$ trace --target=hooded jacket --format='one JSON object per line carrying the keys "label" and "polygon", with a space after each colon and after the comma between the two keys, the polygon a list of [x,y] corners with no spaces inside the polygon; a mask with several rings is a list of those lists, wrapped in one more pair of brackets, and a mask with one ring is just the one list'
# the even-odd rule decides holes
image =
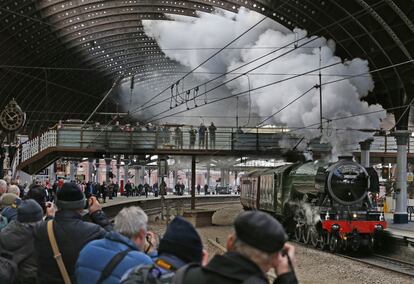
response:
{"label": "hooded jacket", "polygon": [[125,272],[138,265],[145,265],[153,263],[152,259],[147,255],[139,250],[135,244],[131,240],[115,231],[113,231],[106,234],[105,238],[93,241],[84,247],[80,253],[76,266],[76,278],[78,284],[83,284],[96,283],[100,277],[102,272],[106,266],[116,254],[123,251],[130,250],[121,261],[114,269],[111,274],[103,283],[107,284],[112,283],[120,283],[120,281]]}
{"label": "hooded jacket", "polygon": [[[190,268],[185,275],[183,283],[188,284],[192,283],[203,284],[213,283],[228,284],[253,283],[256,284],[265,284],[269,283],[266,277],[258,266],[253,262],[239,253],[233,252],[228,252],[223,255],[218,255],[214,256],[207,266],[203,267]],[[298,284],[297,279],[293,273],[287,273],[278,277],[274,282],[274,284]]]}
{"label": "hooded jacket", "polygon": [[37,271],[37,264],[34,246],[34,241],[33,237],[34,225],[26,223],[21,223],[17,221],[13,221],[0,232],[0,250],[8,252],[13,256],[13,261],[18,265],[18,275],[15,283],[36,283]]}

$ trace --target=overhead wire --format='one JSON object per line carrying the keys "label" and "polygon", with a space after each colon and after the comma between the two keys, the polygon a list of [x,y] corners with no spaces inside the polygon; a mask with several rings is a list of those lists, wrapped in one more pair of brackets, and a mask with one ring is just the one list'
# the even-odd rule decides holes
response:
{"label": "overhead wire", "polygon": [[[331,121],[335,121],[345,119],[361,116],[365,116],[368,115],[382,112],[386,111],[390,111],[399,109],[404,108],[411,105],[407,104],[409,105],[405,105],[394,107],[388,108],[380,110],[373,111],[354,114],[346,116],[334,118],[330,118],[329,120]],[[305,129],[310,129],[311,127],[319,125],[319,122],[311,124],[310,124],[306,126],[298,127],[293,130],[289,131],[292,132],[299,131]]]}
{"label": "overhead wire", "polygon": [[[17,65],[8,65],[0,64],[0,69],[20,69],[51,70],[74,71],[98,71],[103,69],[98,68],[94,69],[82,68],[60,67],[35,66]],[[254,72],[250,72],[248,76],[278,76],[297,75],[297,73],[272,73]],[[219,75],[228,75],[232,74],[237,75],[245,75],[245,72],[224,72],[226,73],[220,72],[211,72],[201,71],[199,72],[193,72],[193,74]],[[165,71],[161,75],[170,74],[183,73],[187,73],[187,71]],[[329,77],[346,76],[347,74],[327,74],[322,73],[322,76]],[[319,74],[308,74],[305,76],[319,76]],[[123,78],[126,79],[128,78]]]}
{"label": "overhead wire", "polygon": [[[414,62],[414,60],[410,60],[403,62],[391,65],[391,66],[384,67],[369,71],[370,72],[360,73],[362,74],[368,74],[381,71],[387,69],[396,67],[413,62]],[[331,84],[350,79],[355,77],[359,77],[360,74],[355,74],[357,75],[351,75],[345,78],[343,78],[336,80],[326,82],[321,84],[321,88],[325,85]],[[393,108],[387,108],[389,109],[376,111],[365,113],[365,115],[370,114],[377,113],[394,109]],[[407,107],[407,109],[411,106],[414,101],[414,99],[413,99],[410,104],[403,106],[403,107]],[[360,115],[352,115],[345,117],[347,118],[351,118]],[[334,121],[339,119],[329,119],[329,121]],[[309,125],[312,126],[319,125],[319,123]],[[308,127],[303,127],[299,129],[304,129]],[[397,109],[402,108],[397,106],[396,110]]]}
{"label": "overhead wire", "polygon": [[[221,83],[213,88],[208,90],[200,95],[205,95],[233,81],[238,79],[243,76],[268,64],[290,53],[295,50],[290,50],[269,60],[247,71],[242,73],[238,73],[238,76]],[[197,87],[202,87],[200,86],[206,85],[219,79],[233,72],[249,65],[267,57],[274,53],[275,53],[281,50],[277,49],[258,57],[227,72],[223,73],[218,76],[203,83],[198,85]],[[131,113],[135,113],[149,108],[157,105],[162,102],[169,100],[169,98],[164,98],[166,99],[157,102],[149,106],[144,108],[142,105],[132,110]],[[297,47],[298,48],[316,40],[320,38],[315,37]],[[186,91],[178,94],[181,95],[185,93],[185,92],[190,91],[195,88],[191,88]],[[293,42],[286,44],[286,46],[290,46]]]}
{"label": "overhead wire", "polygon": [[[350,79],[355,77],[359,77],[361,75],[369,74],[381,71],[414,62],[414,60],[409,60],[395,64],[390,65],[385,67],[379,68],[358,74],[339,79],[322,83],[321,87],[326,85],[331,84]],[[254,88],[250,91],[253,91],[271,86],[277,84],[293,79],[300,76],[293,76],[288,78],[287,78],[266,84],[256,88]],[[213,103],[214,103],[231,98],[237,96],[245,95],[249,91],[243,91],[238,93],[222,98],[212,101],[211,101],[206,104],[199,106],[200,107]],[[155,119],[154,120],[155,116],[146,121],[151,122],[157,120],[163,119],[171,116],[172,115],[167,115],[160,118]],[[342,62],[338,62],[328,65],[327,65],[319,69],[329,68]],[[178,114],[183,113],[189,110],[182,110],[173,114]],[[314,72],[320,68],[313,70],[304,73]]]}
{"label": "overhead wire", "polygon": [[[354,13],[346,16],[341,19],[338,20],[313,32],[313,35],[315,35],[320,31],[336,24],[338,24],[348,19],[368,13],[367,11],[358,11]],[[278,51],[285,47],[288,47],[304,39],[305,38],[311,36],[309,35],[310,36],[305,36],[299,39],[295,38],[295,40],[290,43],[271,52],[263,56],[249,62],[245,65],[239,66],[236,70],[243,67],[255,62],[260,59],[268,56],[273,53]],[[226,75],[230,72],[235,71],[233,70],[232,70],[221,75],[208,81],[198,85],[198,87],[207,84],[220,78]],[[132,110],[131,112],[135,113],[142,110],[143,105],[140,105],[140,106]],[[153,106],[157,105],[161,102],[163,102],[169,98],[167,98],[164,100],[156,103],[151,106]],[[378,5],[379,3],[375,4]]]}
{"label": "overhead wire", "polygon": [[258,123],[257,124],[258,126],[263,124],[263,123],[267,121],[276,115],[281,112],[288,107],[303,97],[307,94],[312,90],[316,88],[316,86],[312,86],[311,88],[304,92],[299,96],[295,98],[295,99],[291,101],[280,109],[275,112]]}
{"label": "overhead wire", "polygon": [[[320,69],[324,69],[332,67],[336,65],[342,64],[342,62],[338,61],[340,62],[333,63],[325,66],[321,68],[317,68],[297,75],[282,79],[251,89],[250,92],[258,90],[278,84],[284,82],[300,77],[304,74],[305,74],[317,71]],[[239,92],[238,93],[215,100],[206,103],[206,104],[199,106],[200,107],[201,107],[214,103],[228,99],[248,93],[249,93],[249,90],[245,91]],[[147,122],[151,122],[155,120],[158,120],[169,117],[169,115],[164,116],[160,118],[154,119],[158,116],[167,112],[171,110],[169,109],[167,110],[162,112],[154,116],[147,120],[145,121]],[[180,111],[176,113],[181,113],[189,110],[184,110],[186,111]]]}
{"label": "overhead wire", "polygon": [[248,97],[249,98],[248,103],[249,106],[248,119],[246,123],[243,127],[244,127],[250,124],[250,123],[252,108],[251,91],[251,87],[249,75],[246,74],[246,76],[248,79],[248,86],[249,90]]}
{"label": "overhead wire", "polygon": [[399,123],[402,119],[406,113],[410,108],[414,102],[414,97],[407,106],[403,112],[400,116],[398,120],[396,121],[394,125],[391,129],[395,130],[396,128],[399,124]]}
{"label": "overhead wire", "polygon": [[[242,37],[249,32],[259,25],[267,19],[267,15],[259,21],[238,36],[223,47],[216,52],[214,53],[205,60],[192,69],[186,74],[180,78],[177,82],[179,82],[183,80],[187,77],[193,72],[202,66],[213,58],[224,50]],[[164,89],[156,95],[151,98],[142,104],[142,106],[144,106],[155,99],[168,90],[171,87],[167,87]]]}

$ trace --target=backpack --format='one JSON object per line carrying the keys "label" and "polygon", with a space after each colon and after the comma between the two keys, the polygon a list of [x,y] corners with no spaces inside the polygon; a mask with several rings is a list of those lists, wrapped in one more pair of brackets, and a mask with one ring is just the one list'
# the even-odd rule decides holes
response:
{"label": "backpack", "polygon": [[[194,263],[190,263],[178,269],[173,278],[171,284],[183,284],[185,276],[186,276],[189,270],[200,267],[200,264]],[[242,281],[242,284],[266,284],[269,283],[262,278],[257,276],[258,275],[254,275]],[[192,283],[193,282],[197,279],[191,279]],[[187,279],[187,282],[189,282],[189,279]]]}
{"label": "backpack", "polygon": [[191,263],[184,266],[177,270],[171,283],[176,284],[182,284],[185,277],[187,273],[190,269],[200,267],[200,264],[196,263]]}
{"label": "backpack", "polygon": [[0,256],[0,283],[13,283],[17,275],[18,269],[17,265],[13,260],[13,255],[5,251],[1,251]]}
{"label": "backpack", "polygon": [[150,265],[141,265],[134,268],[130,271],[126,277],[121,280],[121,284],[168,284],[172,283],[172,280],[175,274],[174,272],[170,272],[164,273],[154,264]]}

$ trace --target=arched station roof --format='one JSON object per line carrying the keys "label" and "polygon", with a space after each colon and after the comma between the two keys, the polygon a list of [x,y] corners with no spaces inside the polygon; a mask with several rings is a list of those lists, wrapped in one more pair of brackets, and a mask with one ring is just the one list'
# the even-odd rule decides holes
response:
{"label": "arched station roof", "polygon": [[[323,36],[336,42],[338,55],[345,59],[359,57],[369,60],[371,70],[382,68],[414,59],[414,1],[410,0],[238,0],[119,0],[115,1],[105,0],[0,0],[0,95],[0,107],[4,106],[13,96],[28,114],[28,130],[36,132],[60,119],[75,118],[85,119],[94,108],[119,74],[134,75],[137,83],[158,84],[161,79],[168,83],[174,82],[169,76],[177,67],[175,63],[166,58],[155,41],[145,35],[141,20],[169,20],[166,14],[197,16],[197,11],[210,12],[217,8],[235,12],[242,6],[267,16],[291,29],[297,27],[305,29],[311,34]],[[408,104],[414,96],[414,62],[374,73],[375,90],[366,100],[371,103],[377,102],[388,108]],[[406,127],[408,120],[408,114],[401,121],[400,129]],[[109,111],[114,110],[114,104],[108,103],[104,108]],[[393,112],[399,117],[404,109],[398,109]]]}

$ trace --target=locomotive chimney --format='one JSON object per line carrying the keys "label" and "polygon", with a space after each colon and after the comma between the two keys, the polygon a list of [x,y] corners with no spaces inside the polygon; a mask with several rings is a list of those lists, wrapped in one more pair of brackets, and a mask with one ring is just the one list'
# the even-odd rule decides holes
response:
{"label": "locomotive chimney", "polygon": [[373,141],[373,139],[371,138],[359,143],[360,144],[361,152],[361,157],[360,161],[362,166],[365,167],[369,167],[370,165],[370,148],[371,144]]}
{"label": "locomotive chimney", "polygon": [[330,156],[332,149],[331,145],[330,145],[327,143],[322,143],[320,142],[320,138],[316,138],[312,140],[311,140],[308,146],[308,151],[309,149],[312,153],[313,159],[314,161],[319,160],[326,160]]}
{"label": "locomotive chimney", "polygon": [[341,156],[338,156],[338,161],[353,161],[353,156],[351,155],[345,155]]}

